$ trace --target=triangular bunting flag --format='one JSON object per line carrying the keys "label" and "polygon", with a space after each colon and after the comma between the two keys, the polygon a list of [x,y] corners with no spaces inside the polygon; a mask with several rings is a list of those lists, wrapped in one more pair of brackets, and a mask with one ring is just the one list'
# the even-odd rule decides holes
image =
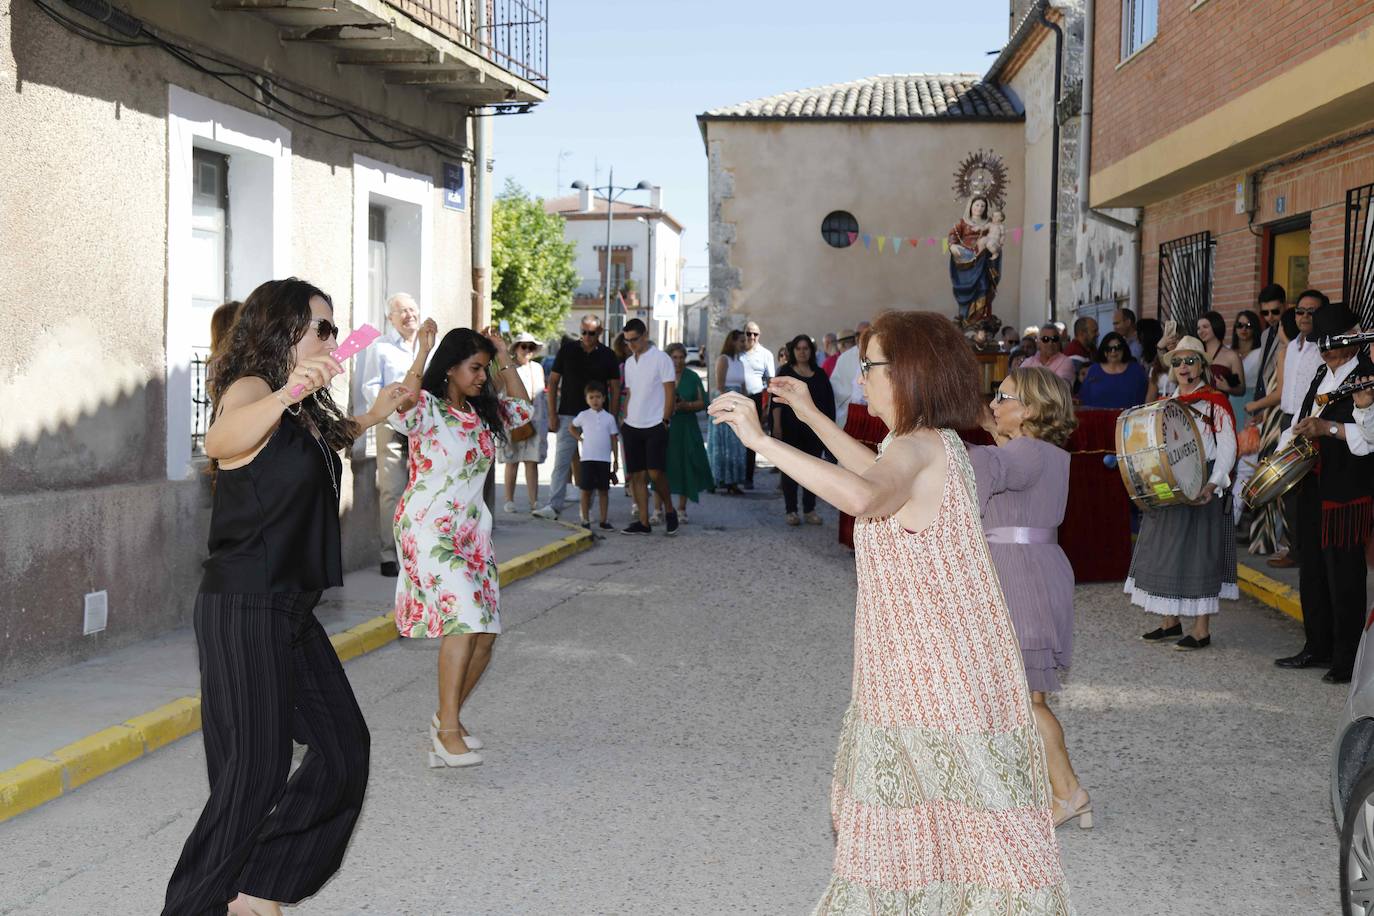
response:
{"label": "triangular bunting flag", "polygon": [[905,240],[901,237],[894,236],[893,239],[892,249],[896,254],[900,249],[902,244]]}
{"label": "triangular bunting flag", "polygon": [[1023,227],[1013,227],[1011,230],[1011,234],[1014,242],[1018,244],[1021,242],[1023,231]]}
{"label": "triangular bunting flag", "polygon": [[859,233],[855,232],[848,232],[848,239],[850,244],[853,244],[857,241]]}
{"label": "triangular bunting flag", "polygon": [[920,239],[913,237],[908,240],[911,247],[918,247],[920,243]]}
{"label": "triangular bunting flag", "polygon": [[882,235],[877,237],[878,249],[879,253],[883,252],[887,237]]}
{"label": "triangular bunting flag", "polygon": [[863,234],[862,238],[865,248],[869,248],[871,243],[872,237],[870,234]]}
{"label": "triangular bunting flag", "polygon": [[1043,228],[1045,224],[1043,223],[1036,223],[1033,228],[1037,232]]}
{"label": "triangular bunting flag", "polygon": [[936,244],[936,239],[932,237],[926,240],[927,244],[932,246]]}
{"label": "triangular bunting flag", "polygon": [[943,253],[948,253],[949,249],[949,244],[948,239],[941,239],[941,248]]}

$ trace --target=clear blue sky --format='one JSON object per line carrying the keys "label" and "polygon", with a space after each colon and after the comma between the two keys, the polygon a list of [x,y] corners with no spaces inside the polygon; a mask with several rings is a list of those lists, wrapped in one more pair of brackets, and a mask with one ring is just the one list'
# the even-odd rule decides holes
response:
{"label": "clear blue sky", "polygon": [[[1008,0],[911,0],[884,4],[773,0],[549,0],[549,99],[526,115],[494,118],[496,189],[510,177],[541,198],[563,195],[574,178],[603,184],[613,164],[617,185],[632,186],[643,178],[663,187],[664,207],[684,224],[685,286],[704,289],[706,278],[706,157],[695,117],[706,110],[772,94],[885,73],[985,71],[1008,35]],[[647,192],[632,192],[624,200],[647,203]]]}

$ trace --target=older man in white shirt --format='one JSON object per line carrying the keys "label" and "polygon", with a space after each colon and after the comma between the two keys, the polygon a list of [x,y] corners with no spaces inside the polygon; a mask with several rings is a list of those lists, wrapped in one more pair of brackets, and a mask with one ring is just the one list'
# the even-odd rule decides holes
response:
{"label": "older man in white shirt", "polygon": [[[763,399],[769,380],[777,375],[774,354],[760,342],[760,326],[751,320],[745,326],[746,349],[738,355],[745,372],[745,393],[753,400],[761,422],[767,425],[763,408]],[[756,462],[756,453],[752,450],[747,450],[745,489],[752,489]]]}
{"label": "older man in white shirt", "polygon": [[[361,387],[365,409],[370,409],[381,388],[391,383],[403,381],[414,361],[420,318],[419,306],[410,294],[400,292],[392,296],[387,303],[389,328],[370,350],[368,370]],[[386,424],[376,426],[376,479],[378,494],[378,526],[380,571],[383,576],[396,577],[399,573],[393,527],[394,513],[408,480],[406,436]]]}

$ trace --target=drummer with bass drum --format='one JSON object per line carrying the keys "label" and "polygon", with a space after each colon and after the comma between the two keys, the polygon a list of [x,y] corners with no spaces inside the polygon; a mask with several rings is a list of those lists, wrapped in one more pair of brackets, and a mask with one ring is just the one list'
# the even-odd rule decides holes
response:
{"label": "drummer with bass drum", "polygon": [[[1322,365],[1308,388],[1295,421],[1280,441],[1280,449],[1294,436],[1304,436],[1317,446],[1319,460],[1297,486],[1297,526],[1305,543],[1299,554],[1299,588],[1306,644],[1299,653],[1275,661],[1282,668],[1329,667],[1322,681],[1334,684],[1349,683],[1367,606],[1365,545],[1374,523],[1374,424],[1355,420],[1356,401],[1337,390],[1358,377],[1374,376],[1374,365],[1360,353],[1360,340],[1331,339],[1357,332],[1357,318],[1343,303],[1332,303],[1315,312],[1310,339],[1321,347]],[[1359,404],[1368,405],[1372,400],[1362,391]]]}
{"label": "drummer with bass drum", "polygon": [[[1125,589],[1134,604],[1163,618],[1159,627],[1142,635],[1142,639],[1157,643],[1177,637],[1176,650],[1196,650],[1210,646],[1210,616],[1218,611],[1220,598],[1237,599],[1235,535],[1229,503],[1231,478],[1237,455],[1235,423],[1229,398],[1207,383],[1209,361],[1201,340],[1185,335],[1164,358],[1172,382],[1178,387],[1172,398],[1190,409],[1206,456],[1206,481],[1196,498],[1144,511]],[[1181,620],[1184,616],[1192,619],[1191,632],[1183,636]]]}

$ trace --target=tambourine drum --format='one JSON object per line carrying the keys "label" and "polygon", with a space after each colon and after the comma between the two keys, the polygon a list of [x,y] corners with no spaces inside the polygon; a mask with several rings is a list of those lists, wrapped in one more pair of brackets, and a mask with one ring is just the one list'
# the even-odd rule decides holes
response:
{"label": "tambourine drum", "polygon": [[1203,443],[1189,409],[1171,398],[1124,411],[1117,418],[1116,443],[1118,468],[1131,500],[1144,509],[1161,508],[1185,503],[1198,497],[1206,481],[1206,464]]}
{"label": "tambourine drum", "polygon": [[1253,508],[1262,507],[1292,489],[1311,469],[1317,459],[1317,448],[1310,440],[1299,435],[1285,448],[1277,451],[1259,464],[1251,479],[1244,488],[1242,496],[1246,504]]}

